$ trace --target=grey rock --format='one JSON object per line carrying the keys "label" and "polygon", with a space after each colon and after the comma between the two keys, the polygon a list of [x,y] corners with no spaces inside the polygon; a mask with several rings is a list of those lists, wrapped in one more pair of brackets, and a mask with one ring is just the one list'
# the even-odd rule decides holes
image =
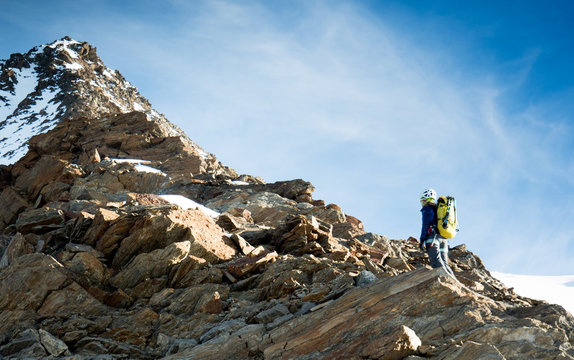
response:
{"label": "grey rock", "polygon": [[40,329],[39,332],[41,342],[44,347],[51,355],[56,357],[62,355],[68,351],[68,346],[64,342],[43,329]]}
{"label": "grey rock", "polygon": [[295,317],[294,315],[289,313],[289,314],[284,315],[277,318],[272,321],[272,322],[265,324],[265,328],[268,330],[270,330],[279,326],[290,320]]}
{"label": "grey rock", "polygon": [[234,320],[224,321],[217,325],[212,328],[207,332],[200,337],[199,342],[203,343],[222,335],[223,334],[230,334],[247,325],[243,319],[232,319]]}
{"label": "grey rock", "polygon": [[[40,335],[36,329],[26,329],[18,334],[18,335],[7,344],[0,347],[0,355],[7,356],[13,355],[19,353],[25,349],[32,347],[36,348],[38,347],[34,345],[40,345]],[[34,354],[36,351],[34,349]],[[45,349],[44,352],[45,355]]]}
{"label": "grey rock", "polygon": [[364,287],[369,285],[377,280],[377,277],[371,272],[367,270],[364,270],[360,272],[359,276],[356,277],[356,286],[360,287]]}
{"label": "grey rock", "polygon": [[270,323],[274,321],[278,318],[286,315],[290,315],[289,309],[283,304],[277,304],[271,308],[261,312],[257,314],[254,318],[255,323],[264,324]]}

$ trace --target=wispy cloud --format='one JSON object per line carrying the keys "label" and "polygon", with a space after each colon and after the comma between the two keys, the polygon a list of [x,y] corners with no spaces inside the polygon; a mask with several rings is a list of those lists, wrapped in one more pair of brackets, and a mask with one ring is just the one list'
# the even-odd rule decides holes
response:
{"label": "wispy cloud", "polygon": [[[571,150],[571,123],[557,119],[556,108],[566,103],[539,103],[522,110],[507,97],[525,84],[540,53],[535,49],[515,61],[501,66],[507,75],[459,62],[455,49],[444,43],[420,44],[412,41],[422,37],[398,31],[387,25],[384,17],[369,13],[366,8],[351,2],[290,2],[282,3],[214,1],[199,2],[171,1],[164,4],[168,16],[148,17],[107,10],[90,19],[59,18],[58,27],[69,26],[95,44],[107,64],[118,69],[162,112],[184,129],[189,136],[228,165],[240,171],[262,176],[269,181],[303,176],[317,185],[317,196],[342,205],[344,210],[364,220],[368,229],[397,239],[419,234],[418,195],[428,185],[458,197],[463,230],[458,237],[500,271],[528,271],[523,260],[533,252],[521,242],[527,238],[531,244],[541,244],[545,238],[544,221],[536,209],[544,207],[549,199],[557,205],[546,210],[554,220],[562,214],[574,215],[571,191],[574,162],[554,148]],[[553,222],[553,236],[560,239],[560,248],[571,243],[569,226],[564,219]],[[500,254],[500,249],[513,251],[513,259]],[[565,271],[559,264],[552,264],[553,272]]]}

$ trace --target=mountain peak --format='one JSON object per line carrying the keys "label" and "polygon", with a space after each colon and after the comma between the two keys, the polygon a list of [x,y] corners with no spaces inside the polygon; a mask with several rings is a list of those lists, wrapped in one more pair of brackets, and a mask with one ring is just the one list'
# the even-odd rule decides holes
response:
{"label": "mountain peak", "polygon": [[119,71],[108,68],[98,56],[95,48],[88,43],[74,40],[68,36],[51,43],[35,47],[25,54],[17,53],[13,54],[6,60],[0,60],[0,164],[11,164],[26,154],[27,148],[26,142],[33,136],[54,128],[58,122],[64,119],[84,117],[97,118],[111,114],[118,114],[136,111],[145,113],[148,119],[160,123],[171,136],[180,136],[186,138],[185,134],[176,126],[168,121],[165,116],[154,110],[148,100],[139,93],[137,89],[124,78]]}

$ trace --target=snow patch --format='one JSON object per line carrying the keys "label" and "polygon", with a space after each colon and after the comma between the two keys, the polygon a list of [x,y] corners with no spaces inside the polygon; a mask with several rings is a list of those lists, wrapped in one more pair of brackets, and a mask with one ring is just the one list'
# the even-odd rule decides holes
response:
{"label": "snow patch", "polygon": [[[5,165],[16,162],[28,152],[26,142],[33,136],[50,130],[56,125],[60,104],[56,100],[58,89],[54,87],[45,88],[40,95],[33,95],[36,89],[38,78],[35,68],[25,68],[21,69],[14,69],[16,80],[14,86],[14,91],[0,91],[0,95],[7,100],[0,107],[0,119],[4,119],[0,124],[0,163]],[[31,104],[26,107],[17,108],[23,100],[31,100]]]}
{"label": "snow patch", "polygon": [[67,40],[63,39],[53,42],[53,43],[48,45],[48,47],[57,49],[63,47],[67,48],[69,45],[76,44],[81,44],[77,41],[73,40]]}
{"label": "snow patch", "polygon": [[109,68],[107,68],[107,66],[103,72],[104,77],[105,76],[113,79],[114,77],[112,73]]}
{"label": "snow patch", "polygon": [[134,164],[134,166],[137,171],[151,173],[155,173],[167,176],[163,171],[154,168],[146,165],[147,164],[151,164],[151,162],[147,160],[137,159],[112,159],[110,160],[116,163],[127,163]]}
{"label": "snow patch", "polygon": [[574,287],[571,286],[574,284],[574,275],[566,276],[543,276],[521,275],[509,274],[498,272],[490,272],[493,276],[501,281],[508,287],[513,287],[515,292],[520,295],[531,298],[543,300],[555,304],[559,304],[572,314],[574,314]]}
{"label": "snow patch", "polygon": [[165,173],[160,170],[156,169],[146,165],[137,164],[135,167],[136,170],[141,172],[156,173],[164,175],[166,175]]}
{"label": "snow patch", "polygon": [[206,159],[210,158],[209,157],[209,154],[202,149],[198,146],[194,146],[195,150],[197,151],[201,158]]}
{"label": "snow patch", "polygon": [[251,185],[248,182],[235,180],[230,182],[232,183],[230,184],[234,185],[238,185],[240,186]]}
{"label": "snow patch", "polygon": [[134,110],[137,111],[143,111],[141,112],[145,111],[145,109],[142,105],[137,102],[135,102],[133,106]]}
{"label": "snow patch", "polygon": [[117,163],[124,163],[143,164],[151,164],[151,161],[140,159],[123,159],[115,158],[110,160]]}
{"label": "snow patch", "polygon": [[65,68],[69,70],[78,70],[83,69],[83,66],[80,64],[76,62],[72,62],[74,63],[67,63],[65,64]]}
{"label": "snow patch", "polygon": [[70,49],[67,47],[66,46],[65,50],[70,56],[70,57],[74,59],[78,59],[79,57],[79,56],[76,51],[74,51]]}
{"label": "snow patch", "polygon": [[200,204],[196,202],[181,195],[158,195],[163,199],[171,203],[179,206],[184,209],[196,209],[200,210],[212,218],[216,218],[221,214]]}

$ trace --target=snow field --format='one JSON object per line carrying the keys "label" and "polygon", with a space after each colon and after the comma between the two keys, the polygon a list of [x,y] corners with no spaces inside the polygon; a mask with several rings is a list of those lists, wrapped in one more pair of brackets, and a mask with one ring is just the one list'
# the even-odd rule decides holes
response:
{"label": "snow field", "polygon": [[550,303],[561,305],[572,314],[574,314],[574,275],[564,276],[544,276],[508,274],[499,272],[490,272],[493,276],[501,281],[508,287],[513,287],[515,292],[522,296],[540,300],[544,300]]}

